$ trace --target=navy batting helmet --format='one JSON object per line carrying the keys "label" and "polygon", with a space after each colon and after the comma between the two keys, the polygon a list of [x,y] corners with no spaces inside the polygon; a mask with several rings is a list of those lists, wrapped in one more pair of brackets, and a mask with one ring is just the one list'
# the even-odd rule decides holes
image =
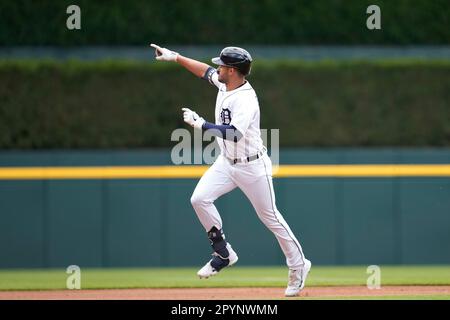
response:
{"label": "navy batting helmet", "polygon": [[252,58],[248,51],[242,48],[236,47],[226,47],[221,51],[220,56],[212,59],[212,62],[217,65],[232,67],[237,69],[245,76],[250,74]]}

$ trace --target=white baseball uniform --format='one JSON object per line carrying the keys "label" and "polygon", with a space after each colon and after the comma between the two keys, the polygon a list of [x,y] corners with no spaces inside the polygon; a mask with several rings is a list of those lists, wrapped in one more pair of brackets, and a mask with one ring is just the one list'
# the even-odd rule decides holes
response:
{"label": "white baseball uniform", "polygon": [[[216,199],[238,187],[243,191],[255,209],[259,218],[276,237],[286,257],[287,266],[293,270],[303,266],[305,260],[301,246],[283,217],[276,207],[272,179],[272,164],[261,139],[260,128],[260,113],[258,100],[255,92],[249,82],[231,91],[226,91],[226,86],[218,81],[218,73],[214,71],[208,75],[208,81],[219,89],[216,102],[215,115],[215,123],[219,125],[227,124],[235,127],[244,136],[236,142],[216,137],[222,152],[211,167],[207,170],[198,183],[191,198],[191,202],[201,223],[207,232],[213,228],[222,229],[222,220],[214,204]],[[245,159],[258,154],[258,158],[252,161]],[[234,163],[233,159],[241,159],[241,162]]]}

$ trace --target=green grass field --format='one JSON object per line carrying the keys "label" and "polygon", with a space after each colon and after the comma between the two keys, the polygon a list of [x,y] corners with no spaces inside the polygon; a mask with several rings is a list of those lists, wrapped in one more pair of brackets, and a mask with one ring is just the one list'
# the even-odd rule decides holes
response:
{"label": "green grass field", "polygon": [[[81,269],[81,285],[83,289],[141,288],[177,288],[210,287],[285,287],[287,279],[287,269],[283,267],[243,267],[237,266],[224,270],[219,276],[206,280],[199,280],[196,275],[197,268],[150,268],[128,269]],[[0,290],[42,290],[65,289],[68,275],[65,269],[54,269],[50,270],[0,270]],[[381,266],[381,286],[398,285],[450,285],[450,266]],[[313,266],[307,282],[307,286],[336,286],[365,285],[368,275],[365,266],[357,266],[349,267]]]}

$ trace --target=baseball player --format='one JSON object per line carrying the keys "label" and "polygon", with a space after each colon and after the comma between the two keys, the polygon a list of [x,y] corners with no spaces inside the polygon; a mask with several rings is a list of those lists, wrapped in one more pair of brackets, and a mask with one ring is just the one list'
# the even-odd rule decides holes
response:
{"label": "baseball player", "polygon": [[208,278],[216,274],[224,268],[235,264],[238,260],[238,256],[226,239],[223,231],[221,217],[214,204],[216,199],[238,187],[243,191],[253,206],[259,218],[275,236],[286,258],[286,262],[289,269],[289,281],[285,292],[285,296],[296,296],[304,287],[306,278],[311,267],[311,262],[305,258],[301,246],[276,206],[272,180],[272,164],[264,146],[260,134],[260,113],[258,100],[255,91],[246,79],[251,70],[252,57],[246,50],[236,47],[226,47],[221,51],[220,56],[212,59],[217,69],[206,64],[183,56],[176,52],[151,44],[155,51],[156,59],[160,61],[171,61],[176,62],[198,77],[207,81],[218,88],[215,110],[215,118],[213,122],[207,121],[188,108],[182,108],[184,121],[198,130],[211,130],[219,144],[221,152],[215,162],[200,179],[191,197],[191,203],[201,223],[205,229],[213,250],[213,258],[197,273],[200,278]]}

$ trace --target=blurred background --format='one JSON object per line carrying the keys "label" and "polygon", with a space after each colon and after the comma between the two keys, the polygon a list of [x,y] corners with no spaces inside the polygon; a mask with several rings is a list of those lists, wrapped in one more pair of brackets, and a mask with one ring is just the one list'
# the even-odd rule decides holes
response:
{"label": "blurred background", "polygon": [[[249,79],[258,94],[261,110],[261,128],[280,129],[280,165],[355,165],[372,164],[392,168],[392,176],[367,171],[353,176],[297,176],[278,178],[274,180],[278,206],[301,243],[306,255],[317,265],[388,264],[450,264],[450,100],[450,1],[436,0],[224,1],[130,1],[0,0],[0,268],[55,268],[73,264],[90,267],[193,266],[204,264],[210,251],[209,242],[188,200],[199,178],[128,177],[89,177],[88,168],[102,168],[171,166],[172,130],[185,127],[179,108],[189,105],[207,119],[213,119],[216,90],[173,63],[156,63],[148,44],[155,43],[207,63],[227,45],[243,46],[252,54],[255,62]],[[284,265],[284,258],[273,235],[261,224],[245,196],[237,189],[217,200],[228,239],[240,255],[242,265]],[[367,29],[367,6],[377,4],[381,11],[381,29]],[[69,30],[67,24],[73,13],[66,11],[71,4],[80,7],[80,29]],[[395,174],[395,167],[416,164],[418,170],[402,177]],[[79,178],[69,174],[72,167],[86,170]],[[62,168],[57,179],[48,172]]]}

